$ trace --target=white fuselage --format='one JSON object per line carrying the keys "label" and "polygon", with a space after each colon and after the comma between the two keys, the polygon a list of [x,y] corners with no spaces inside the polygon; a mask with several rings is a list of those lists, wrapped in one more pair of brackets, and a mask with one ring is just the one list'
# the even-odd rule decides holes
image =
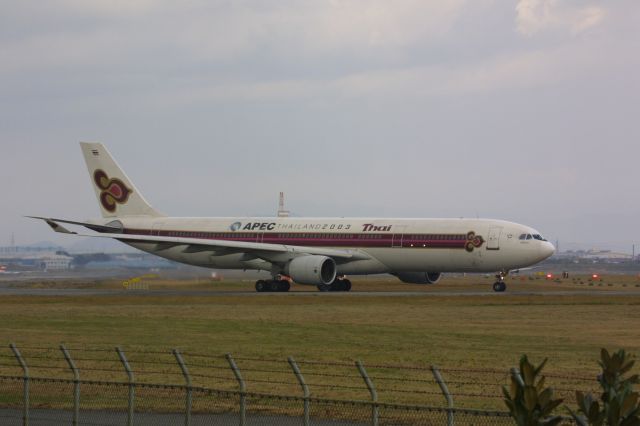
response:
{"label": "white fuselage", "polygon": [[[250,242],[302,247],[332,248],[362,253],[363,260],[336,263],[338,274],[365,274],[411,272],[484,272],[507,271],[527,267],[546,259],[555,251],[553,245],[542,239],[522,238],[523,235],[539,234],[530,227],[502,220],[476,219],[407,219],[353,218],[209,218],[131,217],[118,218],[124,234],[166,237],[179,237]],[[200,251],[191,252],[178,245],[160,251],[157,244],[150,242],[128,242],[134,247],[178,262],[211,268],[267,270],[277,274],[272,264],[256,256],[248,256],[244,253]],[[99,220],[96,224],[115,223],[108,220]]]}

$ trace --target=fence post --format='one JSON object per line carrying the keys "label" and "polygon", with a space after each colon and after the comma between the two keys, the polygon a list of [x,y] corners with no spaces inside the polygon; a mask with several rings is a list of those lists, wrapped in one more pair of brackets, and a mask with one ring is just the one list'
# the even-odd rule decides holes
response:
{"label": "fence post", "polygon": [[225,356],[233,372],[235,377],[238,382],[240,389],[240,426],[246,426],[246,385],[240,371],[231,354],[227,353]]}
{"label": "fence post", "polygon": [[29,371],[25,361],[22,356],[20,352],[13,342],[9,346],[21,367],[23,371],[23,426],[28,426],[29,422]]}
{"label": "fence post", "polygon": [[515,379],[521,386],[524,386],[524,382],[521,376],[520,372],[517,368],[513,367],[512,367],[510,371],[511,371],[511,374]]}
{"label": "fence post", "polygon": [[80,377],[79,372],[74,362],[65,346],[61,343],[60,348],[65,358],[65,359],[73,373],[74,377],[74,406],[72,424],[75,426],[77,426],[79,421],[79,414],[80,392]]}
{"label": "fence post", "polygon": [[452,396],[449,391],[447,386],[437,366],[433,365],[432,364],[431,369],[432,373],[443,394],[445,397],[447,404],[447,426],[454,426],[454,404]]}
{"label": "fence post", "polygon": [[124,353],[120,347],[116,347],[115,349],[124,368],[127,374],[128,378],[128,407],[127,426],[133,426],[134,413],[135,395],[135,379],[133,371],[131,369],[127,359]]}
{"label": "fence post", "polygon": [[186,365],[183,359],[181,354],[178,349],[173,349],[172,353],[175,357],[179,365],[185,380],[186,384],[186,391],[185,414],[185,426],[190,426],[191,420],[192,396],[192,384],[190,375]]}
{"label": "fence post", "polygon": [[370,393],[372,401],[372,426],[378,426],[379,412],[378,405],[377,403],[378,399],[377,392],[373,383],[367,373],[365,368],[361,361],[355,361],[356,365]]}
{"label": "fence post", "polygon": [[288,361],[303,391],[304,403],[304,413],[303,422],[304,426],[309,426],[310,424],[309,402],[310,397],[310,393],[309,389],[301,372],[296,362],[292,357],[288,357]]}

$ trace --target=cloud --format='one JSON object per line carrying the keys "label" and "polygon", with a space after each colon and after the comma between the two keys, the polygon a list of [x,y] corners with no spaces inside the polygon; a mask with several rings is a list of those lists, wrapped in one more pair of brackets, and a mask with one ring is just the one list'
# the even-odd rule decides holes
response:
{"label": "cloud", "polygon": [[364,2],[357,0],[320,2],[317,9],[307,9],[304,14],[298,16],[299,23],[304,25],[305,29],[303,32],[306,44],[314,45],[323,48],[343,48],[401,46],[417,42],[425,42],[432,38],[437,38],[447,33],[462,9],[465,2],[461,0],[442,2],[426,2],[422,0],[403,0],[391,2],[383,0],[376,0]]}
{"label": "cloud", "polygon": [[598,25],[604,18],[606,14],[605,10],[601,7],[591,5],[582,7],[577,5],[572,4],[568,1],[552,0],[520,0],[516,6],[516,28],[519,33],[526,36],[531,36],[549,30],[564,30],[576,35]]}
{"label": "cloud", "polygon": [[597,7],[593,6],[589,6],[584,8],[579,11],[575,20],[572,25],[572,33],[577,34],[597,25],[603,20],[606,14],[604,9]]}
{"label": "cloud", "polygon": [[[435,97],[460,96],[487,93],[498,93],[511,90],[526,90],[557,85],[575,79],[576,70],[594,75],[606,68],[593,53],[594,46],[586,44],[572,44],[553,48],[518,52],[493,56],[477,62],[456,64],[444,63],[429,65],[378,69],[342,74],[332,78],[322,78],[286,79],[250,82],[242,80],[218,82],[196,82],[193,86],[176,88],[158,95],[171,100],[171,106],[180,108],[185,105],[216,102],[243,101],[290,101],[336,99],[402,100]],[[161,99],[154,99],[149,104],[162,104]]]}
{"label": "cloud", "polygon": [[[48,230],[19,218],[29,212],[90,217],[96,209],[74,140],[89,138],[107,141],[153,200],[169,212],[202,214],[271,211],[272,196],[251,196],[285,189],[292,200],[303,200],[299,211],[311,214],[475,214],[468,205],[480,206],[480,214],[516,219],[526,218],[565,239],[565,218],[578,211],[604,210],[611,205],[637,212],[633,181],[627,177],[637,157],[638,42],[639,1],[527,0],[512,2],[489,0],[306,0],[140,0],[52,0],[44,2],[8,2],[0,15],[0,91],[3,95],[1,137],[7,154],[0,158],[0,174],[15,184],[7,199],[0,240],[16,231],[20,240],[50,238]],[[582,221],[571,238],[589,238],[594,227],[630,240],[634,222],[615,218],[613,231],[607,222]],[[209,182],[200,189],[216,197],[195,197],[180,182]],[[181,181],[164,181],[167,169],[156,165],[171,163],[184,172]],[[228,191],[210,183],[235,179],[241,191]],[[75,196],[62,204],[57,195],[60,184]],[[285,164],[265,178],[265,165]],[[481,188],[469,184],[471,178],[486,182]],[[135,162],[153,152],[153,161]]]}
{"label": "cloud", "polygon": [[452,0],[445,2],[426,2],[422,0],[401,0],[390,2],[383,0],[336,0],[317,2],[302,2],[293,0],[259,3],[243,0],[233,2],[194,0],[182,2],[158,1],[102,1],[58,0],[41,8],[25,5],[19,5],[7,11],[7,16],[0,17],[0,26],[13,28],[13,36],[0,39],[0,51],[6,59],[4,67],[21,71],[35,67],[82,67],[89,63],[102,63],[138,60],[149,57],[159,58],[161,53],[178,56],[166,57],[167,61],[176,59],[206,63],[227,61],[252,55],[264,55],[275,52],[283,56],[294,52],[300,56],[312,57],[323,54],[344,54],[359,55],[373,52],[380,54],[379,49],[392,49],[437,41],[449,33],[467,0]]}
{"label": "cloud", "polygon": [[[385,98],[391,99],[472,94],[549,86],[591,67],[597,56],[584,51],[595,47],[586,45],[578,38],[553,46],[519,48],[496,48],[478,53],[475,47],[464,48],[469,40],[458,41],[454,53],[440,46],[469,27],[468,20],[478,12],[462,0],[447,2],[425,2],[421,0],[400,0],[396,2],[347,0],[308,3],[289,0],[273,3],[188,1],[182,8],[165,1],[145,2],[129,7],[126,2],[93,2],[86,4],[78,0],[63,0],[56,19],[72,19],[68,24],[36,29],[28,37],[0,40],[0,56],[11,59],[0,62],[0,75],[6,76],[0,86],[10,93],[48,93],[50,99],[70,97],[77,108],[101,109],[104,102],[140,108],[178,110],[185,106],[205,104],[209,102],[330,99]],[[599,7],[577,7],[554,0],[521,0],[517,7],[519,23],[526,34],[534,34],[568,19],[579,33],[599,23],[604,13]],[[512,9],[505,6],[505,30],[510,31]],[[92,25],[72,25],[82,17],[95,20]]]}
{"label": "cloud", "polygon": [[99,16],[112,16],[123,17],[135,15],[142,15],[153,10],[156,4],[162,2],[151,0],[138,0],[134,1],[124,0],[111,0],[107,1],[103,0],[88,1],[80,0],[60,0],[51,3],[57,3],[55,7],[74,12]]}

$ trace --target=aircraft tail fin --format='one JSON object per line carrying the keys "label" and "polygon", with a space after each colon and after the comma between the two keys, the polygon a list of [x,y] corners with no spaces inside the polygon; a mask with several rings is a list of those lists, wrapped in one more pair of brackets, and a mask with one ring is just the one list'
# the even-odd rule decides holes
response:
{"label": "aircraft tail fin", "polygon": [[100,143],[94,143],[80,142],[81,147],[93,186],[100,205],[102,217],[137,216],[163,216],[148,203],[115,161],[107,149]]}

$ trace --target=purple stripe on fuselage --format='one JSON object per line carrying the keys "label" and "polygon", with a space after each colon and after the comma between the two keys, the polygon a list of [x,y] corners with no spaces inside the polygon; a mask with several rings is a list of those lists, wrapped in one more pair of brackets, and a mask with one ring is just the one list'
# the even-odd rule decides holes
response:
{"label": "purple stripe on fuselage", "polygon": [[408,234],[404,235],[387,233],[383,234],[357,233],[359,234],[349,233],[340,234],[334,233],[257,233],[235,232],[203,232],[170,230],[124,229],[123,233],[129,235],[136,235],[191,238],[230,241],[253,242],[274,244],[325,247],[392,247],[415,248],[439,248],[464,249],[467,242],[467,234]]}

